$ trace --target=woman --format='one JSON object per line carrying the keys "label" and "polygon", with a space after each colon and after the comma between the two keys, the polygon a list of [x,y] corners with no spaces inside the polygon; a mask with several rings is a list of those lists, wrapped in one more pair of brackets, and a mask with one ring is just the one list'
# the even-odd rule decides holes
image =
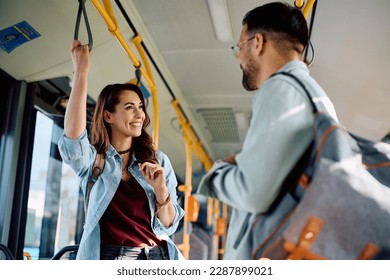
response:
{"label": "woman", "polygon": [[88,76],[90,61],[88,46],[74,40],[71,51],[74,68],[73,86],[65,114],[64,133],[58,144],[63,160],[72,167],[79,177],[82,190],[86,194],[86,188],[97,153],[105,155],[104,170],[95,183],[90,194],[84,229],[76,259],[178,259],[183,257],[169,236],[175,232],[184,212],[177,202],[176,191],[177,181],[168,157],[160,151],[154,149],[152,140],[146,129],[150,122],[145,106],[144,98],[139,87],[131,84],[115,84],[106,86],[99,95],[94,113],[91,130],[91,144],[87,138],[86,123],[86,111]]}

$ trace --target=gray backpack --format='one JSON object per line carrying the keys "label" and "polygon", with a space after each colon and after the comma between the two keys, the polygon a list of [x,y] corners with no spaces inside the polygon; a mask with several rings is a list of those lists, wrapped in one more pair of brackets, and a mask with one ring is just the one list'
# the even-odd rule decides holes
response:
{"label": "gray backpack", "polygon": [[296,81],[305,91],[311,102],[315,116],[313,127],[315,135],[313,142],[289,176],[285,181],[280,195],[270,210],[265,213],[258,214],[255,222],[252,226],[253,237],[252,242],[253,246],[252,257],[256,259],[264,258],[273,259],[327,259],[334,260],[373,259],[381,254],[381,259],[390,257],[382,254],[390,250],[390,145],[383,142],[373,142],[350,133],[343,127],[327,114],[319,112],[308,91],[300,80],[289,73],[282,72],[277,74],[287,75]]}

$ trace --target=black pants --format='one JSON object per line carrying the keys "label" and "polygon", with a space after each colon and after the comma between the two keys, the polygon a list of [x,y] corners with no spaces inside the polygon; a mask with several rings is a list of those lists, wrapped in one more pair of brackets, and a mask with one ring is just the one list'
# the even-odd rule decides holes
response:
{"label": "black pants", "polygon": [[139,247],[116,246],[114,245],[105,245],[101,246],[100,255],[100,260],[169,260],[168,250],[166,244],[162,246],[158,247],[147,247],[143,248]]}

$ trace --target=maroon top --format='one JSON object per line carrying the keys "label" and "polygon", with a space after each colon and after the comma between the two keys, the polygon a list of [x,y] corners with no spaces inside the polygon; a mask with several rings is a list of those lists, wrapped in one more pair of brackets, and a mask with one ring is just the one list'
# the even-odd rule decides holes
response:
{"label": "maroon top", "polygon": [[151,228],[151,222],[149,204],[145,191],[132,176],[127,183],[122,179],[113,198],[100,221],[101,233],[101,245],[114,245],[134,247],[156,246],[160,246],[164,243],[153,232]]}

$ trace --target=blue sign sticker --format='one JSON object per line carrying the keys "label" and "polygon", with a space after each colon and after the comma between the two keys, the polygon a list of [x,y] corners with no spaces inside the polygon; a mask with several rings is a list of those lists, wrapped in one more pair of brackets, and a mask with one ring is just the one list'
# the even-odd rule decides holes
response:
{"label": "blue sign sticker", "polygon": [[[143,95],[145,99],[148,99],[151,95],[150,91],[147,88],[142,82],[143,81],[141,81],[139,86]],[[137,81],[137,79],[136,78],[132,79],[129,83],[134,84],[136,85]]]}
{"label": "blue sign sticker", "polygon": [[145,99],[148,99],[151,95],[149,91],[141,81],[140,85],[141,83],[140,87],[141,91],[142,92]]}
{"label": "blue sign sticker", "polygon": [[4,29],[0,31],[0,47],[9,53],[19,46],[28,42],[41,36],[38,32],[25,21],[23,21]]}

